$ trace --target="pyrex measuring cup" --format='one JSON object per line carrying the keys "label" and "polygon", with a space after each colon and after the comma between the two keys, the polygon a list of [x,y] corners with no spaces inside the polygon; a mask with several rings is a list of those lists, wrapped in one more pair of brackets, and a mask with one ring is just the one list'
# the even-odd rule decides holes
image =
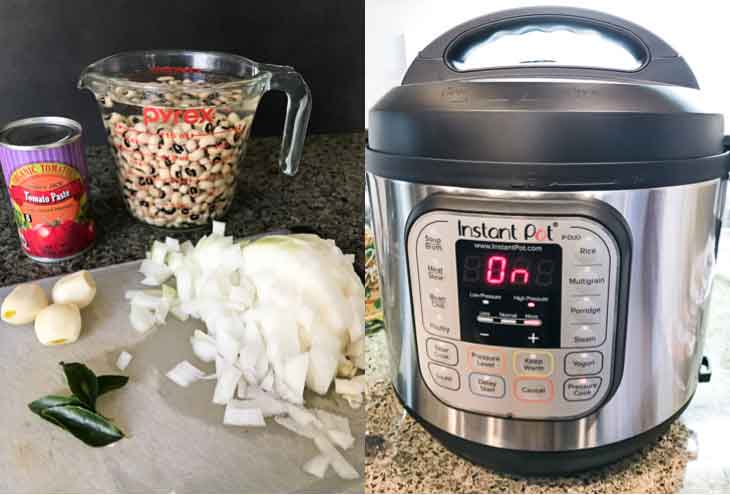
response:
{"label": "pyrex measuring cup", "polygon": [[311,97],[307,83],[290,67],[260,64],[240,56],[222,53],[179,50],[155,50],[120,53],[100,60],[87,67],[80,77],[78,87],[91,90],[97,99],[118,169],[118,176],[126,205],[133,216],[145,222],[162,227],[183,228],[204,224],[225,214],[234,196],[238,173],[254,116],[261,97],[268,90],[279,90],[287,94],[288,103],[279,162],[282,172],[295,175],[300,160],[311,108]]}

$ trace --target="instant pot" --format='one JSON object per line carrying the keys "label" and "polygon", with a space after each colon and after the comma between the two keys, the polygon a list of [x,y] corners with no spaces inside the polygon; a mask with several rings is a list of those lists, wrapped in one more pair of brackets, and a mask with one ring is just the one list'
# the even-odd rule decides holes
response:
{"label": "instant pot", "polygon": [[668,44],[642,27],[606,14],[582,9],[540,7],[499,12],[460,25],[429,44],[409,67],[402,85],[391,90],[371,109],[366,163],[395,393],[409,413],[449,449],[477,463],[523,474],[572,472],[611,462],[657,439],[688,406],[699,381],[709,380],[709,366],[702,354],[708,303],[724,204],[729,158],[723,146],[723,116],[703,102],[695,77],[686,62]]}

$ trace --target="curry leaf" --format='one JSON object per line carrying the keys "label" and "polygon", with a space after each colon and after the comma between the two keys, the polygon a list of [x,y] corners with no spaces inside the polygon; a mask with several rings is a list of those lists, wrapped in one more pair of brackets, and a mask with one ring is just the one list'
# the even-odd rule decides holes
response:
{"label": "curry leaf", "polygon": [[99,391],[99,386],[97,377],[90,369],[83,364],[79,363],[65,363],[61,362],[69,387],[75,396],[94,412],[95,410],[95,404]]}
{"label": "curry leaf", "polygon": [[62,405],[44,409],[41,413],[41,416],[61,426],[74,436],[90,446],[99,447],[107,445],[117,441],[124,437],[124,433],[109,420],[82,406],[76,405]]}
{"label": "curry leaf", "polygon": [[51,422],[63,428],[65,428],[63,424],[59,423],[52,419],[44,416],[42,412],[46,409],[59,406],[72,405],[83,406],[83,403],[74,396],[66,397],[63,396],[49,395],[35,401],[31,402],[28,406],[34,413]]}
{"label": "curry leaf", "polygon": [[123,387],[128,381],[128,377],[119,375],[102,375],[97,377],[98,387],[98,397],[106,393]]}

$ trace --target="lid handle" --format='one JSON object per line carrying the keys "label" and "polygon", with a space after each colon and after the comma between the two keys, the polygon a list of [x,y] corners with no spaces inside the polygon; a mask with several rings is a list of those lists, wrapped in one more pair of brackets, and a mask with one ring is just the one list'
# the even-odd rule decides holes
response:
{"label": "lid handle", "polygon": [[271,73],[268,90],[280,91],[286,94],[287,100],[287,108],[280,152],[279,163],[281,170],[288,175],[296,175],[302,155],[311,109],[311,93],[309,87],[300,74],[290,67],[267,64],[261,64],[259,69]]}
{"label": "lid handle", "polygon": [[442,35],[422,51],[408,70],[403,83],[486,77],[579,77],[639,80],[697,88],[697,82],[692,72],[682,58],[664,41],[642,27],[619,18],[587,9],[551,7],[534,7],[502,11],[481,17],[460,25]]}

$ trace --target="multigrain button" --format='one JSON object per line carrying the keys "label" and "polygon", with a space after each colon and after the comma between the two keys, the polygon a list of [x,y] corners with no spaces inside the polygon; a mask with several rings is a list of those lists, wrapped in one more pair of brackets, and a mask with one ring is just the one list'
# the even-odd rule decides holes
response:
{"label": "multigrain button", "polygon": [[429,338],[426,342],[427,351],[428,357],[437,362],[452,366],[457,364],[458,360],[458,353],[457,348],[454,344],[431,338]]}
{"label": "multigrain button", "polygon": [[582,296],[580,297],[573,297],[569,299],[568,308],[568,315],[571,322],[576,323],[592,323],[602,321],[604,309],[598,297]]}
{"label": "multigrain button", "polygon": [[492,398],[502,398],[505,394],[505,383],[504,378],[497,376],[475,373],[471,373],[469,377],[469,385],[470,389],[473,394]]}
{"label": "multigrain button", "polygon": [[590,352],[576,352],[567,354],[565,358],[565,373],[570,376],[579,376],[596,374],[601,372],[603,367],[603,355],[599,352],[594,351]]}
{"label": "multigrain button", "polygon": [[551,401],[553,398],[553,385],[551,381],[542,379],[519,378],[515,381],[514,390],[514,394],[517,399],[530,402],[542,402]]}
{"label": "multigrain button", "polygon": [[428,366],[430,372],[433,379],[436,384],[444,388],[452,390],[458,390],[460,387],[460,379],[457,371],[453,369],[433,363],[429,363]]}
{"label": "multigrain button", "polygon": [[607,286],[608,278],[602,268],[589,266],[584,266],[576,268],[570,272],[567,278],[567,287],[570,294],[599,294],[603,292]]}
{"label": "multigrain button", "polygon": [[479,371],[501,371],[504,365],[504,355],[503,351],[471,347],[467,349],[467,357],[469,366],[472,370]]}
{"label": "multigrain button", "polygon": [[580,378],[567,380],[564,385],[564,398],[568,401],[586,401],[595,397],[601,385],[602,381],[601,377],[591,377],[589,378]]}
{"label": "multigrain button", "polygon": [[514,365],[515,371],[518,375],[541,376],[549,376],[553,371],[553,358],[552,354],[545,352],[527,352],[521,351],[514,354]]}

